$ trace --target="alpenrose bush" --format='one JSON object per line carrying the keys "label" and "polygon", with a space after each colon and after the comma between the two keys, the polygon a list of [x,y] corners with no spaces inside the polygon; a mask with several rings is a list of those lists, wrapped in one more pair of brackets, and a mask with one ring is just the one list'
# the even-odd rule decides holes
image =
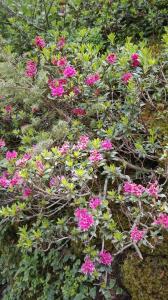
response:
{"label": "alpenrose bush", "polygon": [[[166,195],[166,171],[158,163],[167,141],[166,135],[146,122],[143,113],[145,109],[156,110],[161,100],[166,110],[165,95],[165,71],[164,62],[165,58],[164,43],[162,53],[154,58],[150,50],[143,44],[136,46],[128,39],[124,47],[118,49],[112,48],[102,55],[92,44],[68,45],[62,36],[55,45],[47,44],[40,35],[34,39],[32,55],[19,64],[22,84],[17,81],[18,94],[13,88],[7,96],[2,95],[1,119],[9,122],[19,130],[18,116],[25,121],[30,130],[26,133],[20,134],[20,144],[15,147],[9,137],[5,138],[5,126],[1,131],[0,147],[1,163],[0,189],[1,197],[1,241],[7,241],[14,252],[18,254],[14,271],[4,270],[3,279],[7,285],[4,295],[11,299],[31,298],[48,299],[48,289],[58,279],[58,283],[51,287],[53,299],[83,299],[95,299],[97,290],[110,300],[109,288],[115,288],[110,280],[114,264],[120,254],[130,248],[142,259],[141,247],[145,246],[153,249],[162,238],[168,227],[168,220]],[[66,119],[69,130],[64,133],[61,141],[54,140],[52,128],[57,117]],[[42,147],[39,152],[38,137],[45,121],[47,125],[45,137],[51,138],[51,146]],[[52,250],[63,268],[58,268],[55,276],[56,263],[52,263]],[[36,103],[33,93],[38,90]],[[49,268],[47,280],[43,276]],[[67,282],[73,282],[71,291]],[[10,241],[10,232],[13,233],[11,246]],[[60,286],[65,278],[66,285]],[[24,72],[21,66],[24,62]],[[81,289],[85,286],[86,290]]]}

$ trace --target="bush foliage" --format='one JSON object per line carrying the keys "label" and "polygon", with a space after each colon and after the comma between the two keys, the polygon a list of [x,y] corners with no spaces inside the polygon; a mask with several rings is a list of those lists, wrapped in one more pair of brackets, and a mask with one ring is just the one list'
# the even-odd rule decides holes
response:
{"label": "bush foliage", "polygon": [[[35,6],[30,2],[1,1],[3,22],[1,26],[2,32],[0,43],[0,77],[1,103],[0,116],[1,120],[0,135],[0,165],[1,169],[0,184],[1,205],[0,212],[0,265],[2,271],[0,277],[3,300],[37,299],[42,300],[71,299],[75,300],[88,299],[111,299],[123,293],[124,288],[119,277],[121,260],[130,250],[138,261],[142,260],[145,253],[150,253],[159,248],[168,228],[167,181],[168,137],[167,132],[167,82],[166,78],[168,39],[167,29],[163,27],[165,21],[166,7],[164,1],[120,1],[74,1],[37,2]],[[126,260],[122,269],[124,274],[123,284],[129,289],[135,299],[134,291],[130,285],[130,278],[135,274],[134,261],[126,279],[125,271],[129,264]]]}

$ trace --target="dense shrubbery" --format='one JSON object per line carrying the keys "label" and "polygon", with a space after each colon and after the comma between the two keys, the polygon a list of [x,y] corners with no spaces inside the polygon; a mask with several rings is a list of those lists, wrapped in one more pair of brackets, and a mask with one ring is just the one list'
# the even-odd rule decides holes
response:
{"label": "dense shrubbery", "polygon": [[[144,253],[151,253],[160,247],[161,242],[165,239],[168,226],[167,183],[168,136],[167,132],[167,83],[166,79],[168,39],[167,31],[163,36],[159,14],[166,13],[162,1],[150,1],[145,7],[143,25],[137,17],[137,23],[131,19],[140,14],[146,2],[138,0],[137,7],[133,2],[121,1],[120,6],[118,1],[68,1],[57,1],[44,7],[45,2],[41,2],[41,9],[45,22],[37,17],[39,6],[34,11],[34,20],[30,14],[29,6],[19,8],[13,1],[10,7],[2,1],[3,7],[1,14],[5,16],[7,10],[14,19],[6,17],[13,27],[4,26],[3,35],[9,38],[10,33],[13,41],[12,48],[1,38],[0,69],[1,110],[0,145],[0,194],[1,200],[0,219],[0,265],[2,271],[0,277],[3,300],[28,299],[48,300],[63,299],[112,299],[123,292],[120,264],[122,256],[129,252],[133,253],[132,266],[143,259]],[[122,269],[125,284],[135,299],[137,291],[131,288],[130,277],[135,275],[134,267],[128,271],[129,261],[126,260]],[[146,41],[134,42],[147,25],[144,35],[152,37],[155,28],[160,45],[152,45]],[[32,37],[37,33],[38,27],[47,30],[45,39],[40,36]],[[19,46],[22,57],[12,51]],[[16,25],[25,35],[16,34]],[[159,13],[154,11],[158,5],[163,7]],[[133,38],[125,38],[130,31]],[[52,30],[57,21],[57,32]],[[113,8],[113,15],[110,14],[109,6]],[[122,7],[128,12],[123,16]],[[95,4],[94,12],[89,8]],[[165,297],[165,293],[161,293],[160,298]],[[47,18],[45,12],[50,8]],[[55,15],[56,8],[60,13]],[[122,37],[127,39],[121,43]],[[153,23],[149,22],[152,15]],[[26,38],[26,43],[21,39]]]}

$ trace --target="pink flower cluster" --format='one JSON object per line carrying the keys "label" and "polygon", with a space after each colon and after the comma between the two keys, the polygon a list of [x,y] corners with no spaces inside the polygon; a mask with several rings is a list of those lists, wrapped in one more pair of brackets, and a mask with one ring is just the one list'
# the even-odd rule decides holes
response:
{"label": "pink flower cluster", "polygon": [[18,172],[15,172],[15,173],[12,178],[13,179],[9,179],[8,176],[8,175],[9,174],[5,173],[0,177],[0,186],[4,188],[6,188],[10,186],[11,187],[15,187],[13,186],[19,185],[23,183],[23,179]]}
{"label": "pink flower cluster", "polygon": [[67,65],[67,61],[66,57],[61,57],[57,62],[57,66],[60,67],[65,67]]}
{"label": "pink flower cluster", "polygon": [[94,221],[93,217],[88,211],[86,208],[80,209],[81,208],[77,208],[75,211],[75,217],[77,218],[78,222],[78,228],[83,231],[87,231],[94,223]]}
{"label": "pink flower cluster", "polygon": [[5,147],[6,143],[5,142],[3,139],[0,139],[0,148]]}
{"label": "pink flower cluster", "polygon": [[29,197],[32,193],[32,191],[29,187],[25,187],[23,191],[23,198],[25,199]]}
{"label": "pink flower cluster", "polygon": [[24,166],[27,162],[27,161],[31,159],[31,155],[29,153],[25,153],[22,158],[16,161],[16,166]]}
{"label": "pink flower cluster", "polygon": [[5,108],[6,113],[10,114],[12,111],[12,106],[10,105],[6,105]]}
{"label": "pink flower cluster", "polygon": [[79,108],[74,108],[72,111],[73,114],[77,116],[82,116],[86,115],[86,113],[85,109]]}
{"label": "pink flower cluster", "polygon": [[145,232],[144,230],[139,230],[137,226],[136,226],[131,230],[130,235],[131,239],[135,242],[137,242],[141,240],[142,240],[143,236],[144,238]]}
{"label": "pink flower cluster", "polygon": [[46,45],[45,41],[44,40],[41,36],[36,36],[34,42],[37,47],[41,49],[43,49]]}
{"label": "pink flower cluster", "polygon": [[100,198],[96,197],[92,197],[89,202],[89,207],[93,209],[95,209],[102,204],[102,202]]}
{"label": "pink flower cluster", "polygon": [[131,194],[138,197],[142,196],[143,192],[145,191],[145,188],[141,185],[140,184],[138,185],[134,183],[129,182],[125,182],[123,188],[125,193]]}
{"label": "pink flower cluster", "polygon": [[139,57],[138,53],[133,53],[131,56],[131,63],[133,67],[136,67],[140,65]]}
{"label": "pink flower cluster", "polygon": [[69,66],[65,68],[63,73],[65,78],[70,78],[75,76],[76,75],[76,71],[74,67],[70,66]]}
{"label": "pink flower cluster", "polygon": [[158,194],[159,190],[158,182],[156,180],[154,183],[150,183],[146,190],[147,193],[152,197],[158,198]]}
{"label": "pink flower cluster", "polygon": [[100,161],[104,158],[103,157],[99,151],[95,149],[96,150],[91,150],[89,158],[90,162],[95,163]]}
{"label": "pink flower cluster", "polygon": [[7,151],[6,154],[6,159],[9,161],[17,158],[17,154],[18,155],[16,151],[12,150],[14,151]]}
{"label": "pink flower cluster", "polygon": [[93,85],[98,81],[100,80],[100,78],[99,74],[95,73],[97,74],[88,75],[85,81],[85,82],[88,86],[92,86]]}
{"label": "pink flower cluster", "polygon": [[63,155],[67,154],[70,148],[70,146],[68,142],[65,142],[59,149],[60,153]]}
{"label": "pink flower cluster", "polygon": [[112,53],[111,53],[107,56],[106,61],[110,64],[114,64],[116,62],[117,58],[116,54]]}
{"label": "pink flower cluster", "polygon": [[35,61],[31,60],[27,61],[26,65],[25,76],[30,77],[34,77],[37,73],[37,65]]}
{"label": "pink flower cluster", "polygon": [[104,265],[110,266],[113,259],[110,253],[105,250],[103,252],[102,250],[99,254],[100,258],[100,263]]}
{"label": "pink flower cluster", "polygon": [[142,196],[142,195],[145,191],[149,196],[153,197],[158,198],[159,188],[158,183],[156,180],[154,183],[150,183],[146,189],[143,185],[142,187],[142,185],[129,182],[125,182],[123,188],[125,193],[131,194],[138,197]]}
{"label": "pink flower cluster", "polygon": [[102,141],[101,145],[104,150],[111,150],[113,146],[110,140],[108,139],[104,139],[106,140]]}
{"label": "pink flower cluster", "polygon": [[88,136],[84,135],[82,135],[82,137],[81,135],[77,144],[76,148],[80,150],[85,150],[86,149],[88,145],[90,140]]}
{"label": "pink flower cluster", "polygon": [[163,228],[168,229],[168,215],[164,213],[161,213],[156,219],[153,224],[157,225],[161,225]]}
{"label": "pink flower cluster", "polygon": [[121,78],[121,79],[124,84],[128,84],[128,82],[132,79],[133,75],[129,72],[124,74],[123,74]]}
{"label": "pink flower cluster", "polygon": [[95,268],[95,266],[93,262],[92,262],[88,256],[85,258],[85,262],[82,264],[81,268],[81,272],[85,274],[86,275],[90,275],[94,272]]}
{"label": "pink flower cluster", "polygon": [[64,93],[64,89],[63,85],[66,83],[66,79],[56,79],[52,80],[49,80],[48,83],[49,87],[51,90],[51,94],[54,98],[56,96],[61,97]]}

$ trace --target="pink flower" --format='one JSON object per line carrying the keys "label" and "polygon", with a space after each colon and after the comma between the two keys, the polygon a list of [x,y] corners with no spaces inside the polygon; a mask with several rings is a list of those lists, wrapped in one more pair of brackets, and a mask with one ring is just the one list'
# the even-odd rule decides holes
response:
{"label": "pink flower", "polygon": [[128,72],[128,73],[123,74],[121,78],[121,80],[122,80],[124,84],[126,84],[130,81],[128,80],[131,80],[133,76],[132,74]]}
{"label": "pink flower", "polygon": [[69,66],[65,68],[63,73],[66,78],[70,78],[75,76],[76,75],[76,71],[75,68],[71,67],[73,66]]}
{"label": "pink flower", "polygon": [[140,65],[139,56],[137,53],[135,53],[131,55],[131,62],[133,67],[136,67]]}
{"label": "pink flower", "polygon": [[8,161],[14,159],[18,158],[17,157],[17,152],[15,151],[7,151],[6,154],[6,158]]}
{"label": "pink flower", "polygon": [[59,150],[62,155],[67,154],[70,148],[70,146],[68,142],[66,142],[62,145],[63,146],[59,148]]}
{"label": "pink flower", "polygon": [[141,240],[143,239],[141,238],[143,238],[145,233],[144,230],[139,230],[137,226],[136,226],[131,230],[130,235],[131,239],[135,242],[137,242]]}
{"label": "pink flower", "polygon": [[97,74],[88,75],[85,81],[86,84],[90,86],[94,85],[96,82],[100,80],[100,78],[99,74],[95,73]]}
{"label": "pink flower", "polygon": [[164,229],[168,229],[168,215],[164,213],[161,213],[155,220],[153,224],[156,225],[161,225]]}
{"label": "pink flower", "polygon": [[57,62],[57,66],[60,67],[65,67],[67,64],[67,59],[64,57],[60,58]]}
{"label": "pink flower", "polygon": [[133,53],[131,56],[132,61],[133,60],[135,60],[139,59],[139,54],[137,53]]}
{"label": "pink flower", "polygon": [[43,49],[46,45],[45,41],[44,40],[41,36],[36,36],[34,41],[36,46],[40,48],[41,49]]}
{"label": "pink flower", "polygon": [[77,149],[81,150],[85,150],[87,147],[89,143],[89,137],[85,135],[82,135],[82,137],[81,135],[77,144]]}
{"label": "pink flower", "polygon": [[74,216],[75,214],[75,216],[78,220],[87,214],[88,212],[86,208],[82,208],[81,210],[81,208],[77,208],[75,211]]}
{"label": "pink flower", "polygon": [[5,177],[4,175],[0,177],[0,186],[4,188],[7,188],[9,186],[10,182],[6,177],[6,175]]}
{"label": "pink flower", "polygon": [[79,108],[74,108],[72,111],[73,114],[77,116],[82,116],[86,115],[86,113],[85,109]]}
{"label": "pink flower", "polygon": [[32,190],[28,187],[26,187],[25,189],[24,187],[23,194],[23,198],[27,198],[32,194]]}
{"label": "pink flower", "polygon": [[125,182],[123,188],[125,193],[131,194],[138,197],[142,196],[142,195],[145,190],[145,189],[142,185],[138,185],[134,183],[129,182]]}
{"label": "pink flower", "polygon": [[27,161],[31,159],[31,155],[27,153],[25,153],[23,157],[20,159],[16,161],[16,166],[24,166],[27,162]]}
{"label": "pink flower", "polygon": [[107,56],[106,61],[110,64],[114,64],[116,62],[117,58],[116,54],[112,53]]}
{"label": "pink flower", "polygon": [[23,183],[23,179],[18,172],[15,172],[14,176],[13,177],[10,181],[10,186],[12,186],[12,187],[17,185],[21,185]]}
{"label": "pink flower", "polygon": [[37,71],[37,66],[36,62],[32,61],[34,60],[29,60],[26,65],[25,76],[30,77],[34,77],[36,75]]}
{"label": "pink flower", "polygon": [[0,148],[5,147],[6,143],[5,142],[3,139],[0,139]]}
{"label": "pink flower", "polygon": [[60,85],[56,87],[52,87],[51,90],[51,94],[54,98],[56,96],[61,97],[64,93],[64,89],[62,85]]}
{"label": "pink flower", "polygon": [[94,264],[90,259],[88,256],[85,258],[85,262],[82,264],[81,268],[81,272],[87,275],[89,275],[93,273],[95,269],[95,265]]}
{"label": "pink flower", "polygon": [[79,208],[75,210],[75,215],[78,221],[78,228],[83,231],[87,231],[94,223],[94,219],[92,215],[87,211],[88,210],[84,208],[82,209]]}
{"label": "pink flower", "polygon": [[159,190],[158,182],[156,180],[154,183],[150,183],[146,190],[146,191],[149,195],[149,196],[153,197],[158,198],[158,194]]}
{"label": "pink flower", "polygon": [[110,266],[113,259],[110,253],[108,251],[107,253],[105,249],[103,252],[102,250],[99,254],[100,258],[100,262],[101,264]]}
{"label": "pink flower", "polygon": [[102,203],[101,199],[97,197],[94,197],[90,199],[89,204],[90,208],[95,209],[102,204]]}
{"label": "pink flower", "polygon": [[60,37],[57,44],[58,48],[61,49],[65,46],[65,37]]}
{"label": "pink flower", "polygon": [[101,145],[104,150],[110,150],[114,147],[113,146],[110,140],[108,139],[104,139],[106,140],[102,141]]}
{"label": "pink flower", "polygon": [[100,152],[96,150],[92,150],[90,153],[89,159],[92,163],[97,162],[102,160],[103,158]]}

